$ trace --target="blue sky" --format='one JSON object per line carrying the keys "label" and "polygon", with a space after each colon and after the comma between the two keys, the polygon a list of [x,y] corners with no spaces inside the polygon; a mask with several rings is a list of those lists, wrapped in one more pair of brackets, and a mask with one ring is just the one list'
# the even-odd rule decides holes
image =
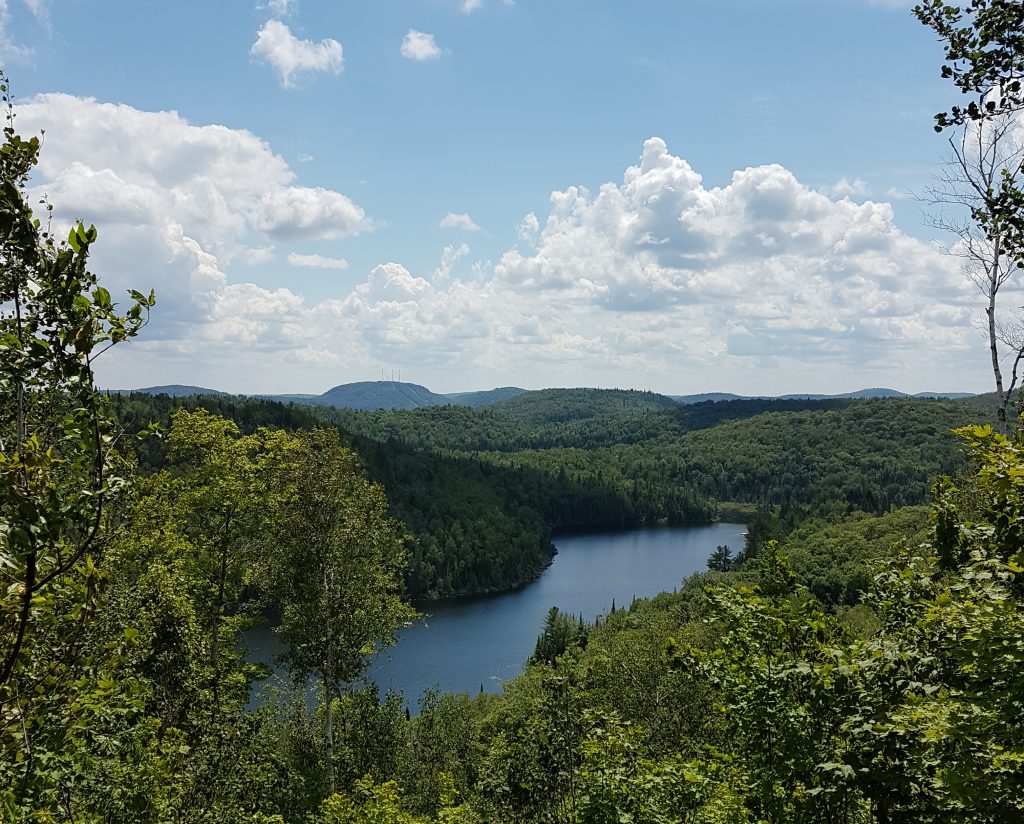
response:
{"label": "blue sky", "polygon": [[976,328],[979,303],[954,262],[941,254],[910,192],[924,190],[944,157],[943,139],[931,131],[932,114],[949,106],[954,91],[938,76],[941,48],[899,0],[813,0],[597,3],[578,0],[385,0],[341,3],[306,0],[155,4],[106,0],[0,0],[0,53],[16,94],[22,131],[47,130],[35,188],[51,198],[60,221],[79,216],[101,229],[93,266],[113,289],[156,288],[159,308],[142,338],[112,352],[98,374],[107,386],[191,383],[244,392],[320,391],[339,383],[395,373],[443,392],[511,384],[624,386],[674,393],[839,391],[880,384],[911,391],[989,388],[984,340]]}

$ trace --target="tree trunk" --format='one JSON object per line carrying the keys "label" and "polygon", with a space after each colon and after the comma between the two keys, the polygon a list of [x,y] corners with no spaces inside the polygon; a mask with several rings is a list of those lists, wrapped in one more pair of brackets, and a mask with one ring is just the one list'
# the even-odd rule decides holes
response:
{"label": "tree trunk", "polygon": [[222,549],[219,572],[218,586],[214,613],[210,647],[212,674],[213,708],[213,717],[216,718],[220,712],[219,632],[220,628],[220,622],[224,607],[228,549],[225,544]]}
{"label": "tree trunk", "polygon": [[324,681],[325,707],[325,754],[327,774],[328,794],[332,796],[335,792],[334,747],[333,724],[333,695],[327,674],[325,673]]}
{"label": "tree trunk", "polygon": [[[324,652],[324,694],[326,703],[325,712],[325,751],[329,794],[333,796],[335,789],[334,749],[333,722],[334,673],[330,631],[326,635],[326,642]],[[329,574],[328,565],[324,563],[321,579],[323,590],[323,604],[328,603],[329,583]]]}

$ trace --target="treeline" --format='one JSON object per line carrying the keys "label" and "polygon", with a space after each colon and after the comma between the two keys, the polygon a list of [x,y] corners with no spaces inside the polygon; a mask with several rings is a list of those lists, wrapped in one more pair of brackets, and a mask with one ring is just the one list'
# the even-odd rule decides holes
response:
{"label": "treeline", "polygon": [[533,579],[546,567],[555,551],[550,539],[554,531],[623,528],[660,519],[678,523],[706,523],[715,516],[713,505],[684,490],[667,490],[656,509],[634,491],[594,475],[573,475],[522,466],[502,467],[475,455],[429,451],[398,442],[383,442],[345,430],[333,411],[271,401],[220,396],[175,397],[134,394],[110,396],[111,410],[123,425],[125,443],[134,441],[141,468],[149,473],[164,466],[166,449],[158,438],[133,439],[132,432],[144,431],[151,421],[166,427],[175,409],[201,409],[233,419],[246,434],[264,425],[295,431],[325,424],[337,427],[342,441],[359,455],[370,478],[386,487],[391,515],[405,524],[413,536],[406,578],[407,590],[413,599],[432,599],[513,589]]}
{"label": "treeline", "polygon": [[836,516],[858,510],[877,513],[927,501],[933,477],[955,471],[963,459],[950,430],[980,417],[973,402],[924,399],[745,400],[679,405],[662,396],[617,390],[547,390],[524,394],[484,409],[449,407],[369,413],[339,410],[333,414],[345,427],[378,440],[437,452],[479,457],[503,467],[528,467],[575,481],[590,480],[615,487],[630,497],[641,517],[671,520],[676,493],[694,500],[747,503],[767,509],[794,510],[797,521],[809,515]]}
{"label": "treeline", "polygon": [[382,441],[399,441],[427,449],[460,452],[513,452],[530,449],[573,448],[591,449],[620,444],[637,444],[714,426],[725,421],[745,419],[767,412],[811,411],[841,408],[853,402],[848,400],[796,400],[750,399],[682,405],[663,395],[633,390],[551,389],[527,392],[483,408],[444,406],[408,410],[365,412],[338,409],[334,418],[347,428]]}
{"label": "treeline", "polygon": [[[358,452],[370,477],[386,487],[392,514],[415,534],[406,588],[415,599],[430,599],[511,589],[535,578],[551,559],[553,534],[582,529],[615,529],[647,524],[709,523],[723,507],[752,512],[751,543],[782,536],[808,517],[837,518],[855,511],[878,513],[927,501],[933,477],[955,471],[963,458],[949,431],[974,415],[970,402],[915,399],[712,402],[683,406],[657,394],[616,390],[547,390],[527,393],[487,408],[437,407],[407,411],[353,412],[226,396],[179,398],[133,394],[111,397],[112,408],[129,433],[151,421],[166,422],[173,408],[201,408],[233,419],[246,433],[263,424],[297,430],[325,424],[338,428],[344,443]],[[138,446],[140,463],[147,472],[161,466],[160,443],[147,440]]]}
{"label": "treeline", "polygon": [[[357,453],[368,476],[386,488],[390,513],[412,533],[409,563],[405,571],[406,590],[411,597],[432,599],[513,588],[536,577],[545,568],[554,552],[549,531],[535,506],[539,493],[523,474],[500,470],[471,459],[435,455],[396,445],[384,446],[374,440],[340,430],[340,440]],[[279,427],[294,432],[325,424],[324,416],[311,407],[272,401],[216,396],[171,397],[133,394],[110,397],[111,408],[127,432],[139,430],[150,421],[167,426],[175,409],[204,409],[235,421],[245,433],[263,426]],[[145,438],[137,442],[141,465],[148,472],[164,467],[167,451],[159,439]]]}

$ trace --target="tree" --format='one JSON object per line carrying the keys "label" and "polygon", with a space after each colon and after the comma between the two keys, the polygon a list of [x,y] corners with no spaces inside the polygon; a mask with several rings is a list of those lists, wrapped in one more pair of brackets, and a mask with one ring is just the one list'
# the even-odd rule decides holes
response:
{"label": "tree", "polygon": [[[946,61],[940,73],[971,99],[965,106],[956,106],[935,116],[935,131],[956,128],[959,134],[950,139],[953,156],[931,199],[939,203],[968,207],[971,223],[950,223],[940,217],[939,225],[952,230],[959,237],[955,251],[963,257],[968,275],[977,283],[986,299],[987,332],[997,396],[997,412],[1000,429],[1006,431],[1008,401],[1018,382],[1018,369],[1024,356],[1024,323],[1017,315],[1003,316],[998,300],[999,290],[1024,263],[1024,185],[1022,165],[1024,153],[1014,115],[1024,107],[1024,6],[1017,0],[972,0],[966,8],[949,5],[941,0],[927,0],[913,8],[917,18],[936,32],[944,43]],[[1004,383],[1000,361],[1012,357],[1011,379]]]}
{"label": "tree", "polygon": [[[1001,432],[1007,429],[1007,409],[1021,378],[1020,369],[1024,355],[1024,318],[1015,312],[1003,310],[1000,293],[1020,267],[1019,241],[1007,220],[989,218],[998,207],[995,201],[1001,188],[1019,189],[1023,180],[1024,145],[1019,138],[1019,125],[1014,114],[1003,114],[963,123],[949,140],[951,151],[935,186],[928,190],[927,200],[940,211],[932,217],[932,225],[953,234],[955,241],[949,251],[962,259],[964,274],[980,289],[985,301],[986,330],[997,397],[997,419]],[[1004,376],[1002,363],[1010,361],[1009,377]],[[971,218],[962,217],[965,207]],[[946,207],[953,207],[953,214],[946,213]]]}
{"label": "tree", "polygon": [[[224,659],[232,657],[240,618],[239,597],[243,586],[260,559],[254,557],[275,504],[273,480],[293,446],[284,431],[262,428],[250,435],[242,436],[235,423],[200,410],[191,413],[182,409],[173,412],[168,454],[171,470],[159,474],[150,485],[152,496],[137,518],[146,512],[159,513],[163,507],[170,522],[153,529],[154,536],[139,536],[139,544],[170,543],[172,535],[188,544],[187,564],[191,567],[186,576],[201,624],[209,638],[207,649],[212,693],[211,716],[216,716],[222,709],[222,685],[227,670]],[[237,704],[237,697],[227,698],[226,706]]]}
{"label": "tree", "polygon": [[961,93],[974,97],[965,107],[953,106],[950,111],[935,115],[936,130],[941,131],[947,127],[1013,112],[1024,106],[1024,86],[1020,83],[1024,75],[1024,6],[1017,0],[970,0],[965,9],[937,0],[925,0],[914,7],[914,13],[920,21],[934,30],[944,42],[946,64],[942,68],[942,77],[952,80]]}
{"label": "tree", "polygon": [[[83,639],[103,578],[94,560],[105,542],[111,503],[126,488],[125,468],[116,450],[116,432],[93,378],[93,364],[108,349],[136,335],[146,322],[155,298],[133,291],[128,308],[121,312],[86,264],[98,231],[77,221],[62,243],[51,232],[49,216],[38,218],[26,199],[26,186],[41,149],[38,137],[24,139],[17,134],[6,77],[0,72],[0,92],[7,107],[0,156],[0,740],[0,769],[9,778],[18,776],[10,791],[24,799],[52,780],[41,774],[54,771],[60,756],[47,753],[42,741],[49,738],[58,750],[91,715],[101,711],[103,689],[82,691],[75,683],[85,673],[95,675],[104,662],[84,655]],[[46,719],[47,706],[63,706],[70,715],[57,741],[54,721]],[[96,699],[77,714],[70,708],[87,691]]]}
{"label": "tree", "polygon": [[272,553],[270,576],[272,590],[281,612],[278,630],[287,646],[282,662],[300,682],[315,676],[322,686],[324,705],[324,749],[329,793],[335,792],[333,711],[335,701],[344,686],[351,683],[366,666],[366,657],[381,645],[393,643],[397,629],[412,620],[416,612],[401,600],[402,574],[406,561],[404,541],[396,523],[389,518],[383,488],[366,480],[355,454],[340,445],[337,430],[319,429],[297,435],[297,449],[281,478],[286,492],[275,530],[269,530],[268,553]]}
{"label": "tree", "polygon": [[542,632],[537,641],[531,662],[553,665],[559,657],[571,648],[586,647],[587,629],[585,623],[571,614],[563,613],[556,607],[551,607],[546,616]]}
{"label": "tree", "polygon": [[735,568],[737,561],[728,545],[718,545],[708,558],[706,563],[709,570],[721,572],[728,572]]}

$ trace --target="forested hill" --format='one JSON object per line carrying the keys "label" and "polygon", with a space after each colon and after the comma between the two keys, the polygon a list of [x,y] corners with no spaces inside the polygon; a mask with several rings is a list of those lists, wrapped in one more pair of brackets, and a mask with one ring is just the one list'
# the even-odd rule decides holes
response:
{"label": "forested hill", "polygon": [[[340,427],[343,440],[359,454],[370,477],[385,486],[392,515],[404,523],[414,535],[406,584],[411,597],[432,599],[513,589],[535,578],[548,564],[555,550],[550,540],[553,530],[618,529],[645,522],[647,508],[615,483],[592,476],[576,477],[525,467],[501,467],[476,455],[438,452],[370,437],[348,429],[333,410],[302,405],[227,396],[197,396],[189,398],[142,395],[111,395],[112,410],[129,434],[141,430],[152,420],[166,427],[175,408],[202,409],[236,421],[244,433],[266,426],[295,430],[326,424]],[[666,498],[673,508],[657,515],[674,523],[702,523],[714,518],[714,505],[681,488]],[[164,466],[163,441],[145,438],[135,444],[142,470],[149,472]]]}
{"label": "forested hill", "polygon": [[[112,397],[115,410],[131,432],[152,419],[166,422],[174,406],[202,407],[237,421],[245,432],[264,425],[295,429],[324,424],[336,426],[361,457],[371,477],[385,486],[393,514],[415,534],[407,585],[414,598],[432,598],[509,589],[534,578],[551,559],[551,534],[567,530],[620,528],[645,524],[706,522],[722,507],[756,513],[754,539],[780,534],[809,516],[833,518],[857,510],[875,513],[926,501],[935,476],[956,470],[961,455],[949,430],[980,418],[977,402],[914,399],[746,400],[679,405],[663,396],[645,392],[573,389],[523,393],[484,408],[442,406],[401,411],[358,412],[227,396],[184,398],[137,395]],[[152,442],[139,446],[143,466],[158,467],[162,458]]]}

